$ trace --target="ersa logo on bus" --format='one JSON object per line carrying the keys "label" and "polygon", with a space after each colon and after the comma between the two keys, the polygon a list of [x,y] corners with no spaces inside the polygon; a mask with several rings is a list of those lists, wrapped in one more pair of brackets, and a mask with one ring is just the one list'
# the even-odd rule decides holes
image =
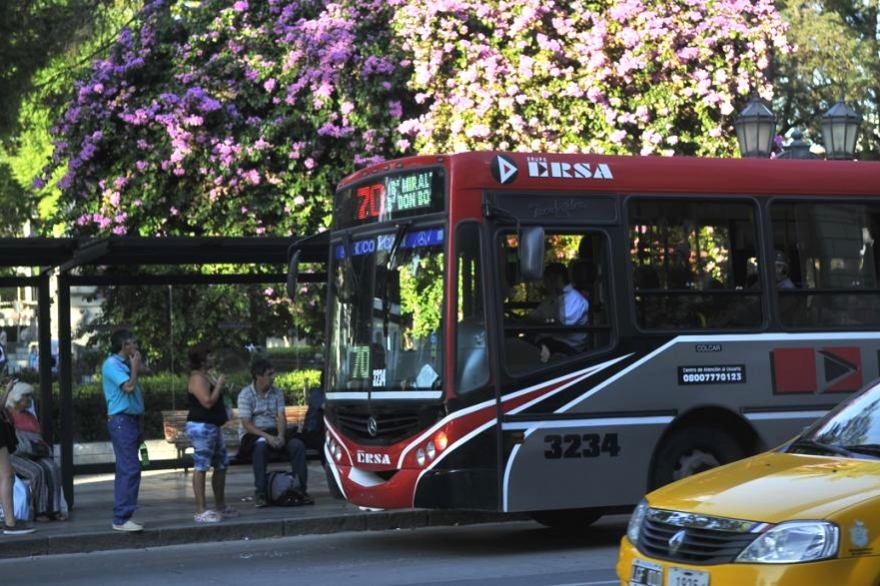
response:
{"label": "ersa logo on bus", "polygon": [[[552,160],[545,156],[528,156],[526,160],[528,176],[534,178],[585,179],[614,179],[608,164],[601,163],[594,165],[587,162],[576,162],[572,163]],[[491,165],[491,172],[495,180],[502,184],[508,184],[515,181],[519,173],[519,168],[514,160],[507,156],[497,154],[493,159]]]}

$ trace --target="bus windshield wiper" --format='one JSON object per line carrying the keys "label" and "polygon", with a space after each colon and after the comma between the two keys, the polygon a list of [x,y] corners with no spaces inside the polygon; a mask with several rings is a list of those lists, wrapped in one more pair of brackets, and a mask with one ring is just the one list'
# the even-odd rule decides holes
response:
{"label": "bus windshield wiper", "polygon": [[389,271],[393,270],[397,268],[396,261],[397,252],[406,235],[409,231],[412,222],[405,222],[398,225],[396,231],[394,241],[389,252],[388,260],[386,266]]}
{"label": "bus windshield wiper", "polygon": [[819,442],[815,440],[803,438],[799,438],[788,446],[787,451],[795,450],[801,453],[829,454],[847,457],[854,457],[855,453],[843,447]]}
{"label": "bus windshield wiper", "polygon": [[397,268],[396,261],[397,252],[411,224],[410,222],[405,222],[397,225],[394,240],[391,246],[385,268],[384,281],[381,285],[381,290],[383,338],[387,341],[389,334],[389,327],[391,308],[390,296],[391,292],[390,281],[392,277],[392,272]]}
{"label": "bus windshield wiper", "polygon": [[352,258],[353,252],[351,237],[350,233],[345,233],[343,237],[344,256],[343,260],[345,264],[346,279],[351,282],[351,291],[358,291],[359,289],[357,274],[354,269]]}

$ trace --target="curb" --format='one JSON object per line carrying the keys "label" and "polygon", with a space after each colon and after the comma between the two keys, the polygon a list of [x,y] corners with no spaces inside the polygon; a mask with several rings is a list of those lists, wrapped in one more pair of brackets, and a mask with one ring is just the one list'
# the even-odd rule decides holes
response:
{"label": "curb", "polygon": [[42,536],[38,533],[20,537],[0,536],[0,559],[4,559],[127,549],[139,549],[187,544],[262,539],[307,535],[417,528],[433,526],[449,526],[526,520],[525,515],[468,511],[424,510],[360,512],[352,514],[252,521],[227,522],[211,525],[193,525],[147,529],[138,533],[125,533],[109,531]]}

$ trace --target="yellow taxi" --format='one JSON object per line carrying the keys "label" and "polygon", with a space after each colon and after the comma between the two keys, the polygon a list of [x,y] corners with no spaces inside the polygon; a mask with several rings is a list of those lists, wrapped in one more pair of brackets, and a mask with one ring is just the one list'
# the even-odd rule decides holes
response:
{"label": "yellow taxi", "polygon": [[861,393],[850,398],[791,441],[775,450],[690,477],[651,492],[634,510],[621,545],[616,570],[622,586],[880,586],[880,380]]}

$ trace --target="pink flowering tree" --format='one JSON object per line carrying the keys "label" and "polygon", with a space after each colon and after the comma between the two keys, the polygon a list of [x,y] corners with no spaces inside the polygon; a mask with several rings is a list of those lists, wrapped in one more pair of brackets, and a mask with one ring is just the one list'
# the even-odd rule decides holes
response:
{"label": "pink flowering tree", "polygon": [[783,23],[771,0],[620,0],[616,1],[502,0],[432,0],[405,3],[395,15],[392,27],[414,65],[409,87],[418,103],[428,108],[420,117],[405,121],[402,128],[419,151],[440,152],[487,149],[637,154],[728,156],[737,152],[731,122],[749,94],[759,92],[769,99],[773,95],[766,73],[774,52],[788,52]]}
{"label": "pink flowering tree", "polygon": [[72,226],[78,235],[307,235],[326,225],[333,185],[344,175],[393,151],[403,113],[400,95],[408,76],[393,48],[387,24],[390,9],[385,2],[302,3],[285,0],[237,1],[209,0],[199,9],[172,8],[168,0],[149,3],[141,15],[139,28],[123,31],[108,57],[95,63],[88,77],[77,84],[74,99],[53,130],[56,139],[52,165],[45,172],[60,193],[55,220]]}
{"label": "pink flowering tree", "polygon": [[89,76],[77,85],[75,98],[54,129],[56,139],[53,163],[44,175],[60,193],[55,220],[82,234],[303,235],[328,226],[332,188],[344,175],[368,163],[415,152],[445,152],[485,149],[647,154],[733,155],[736,147],[730,123],[751,92],[772,96],[766,73],[774,53],[788,50],[784,25],[770,0],[623,0],[615,2],[536,0],[344,0],[338,2],[279,0],[206,0],[198,9],[184,8],[170,0],[155,0],[143,11],[139,27],[123,32],[108,58],[95,63]]}

